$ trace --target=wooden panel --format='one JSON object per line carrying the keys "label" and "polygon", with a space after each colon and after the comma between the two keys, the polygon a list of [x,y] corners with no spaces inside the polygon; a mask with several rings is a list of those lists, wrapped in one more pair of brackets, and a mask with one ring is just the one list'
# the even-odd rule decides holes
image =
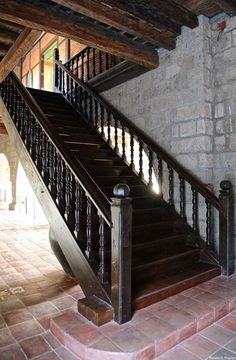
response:
{"label": "wooden panel", "polygon": [[16,0],[10,0],[3,4],[0,2],[0,17],[6,20],[10,20],[22,25],[23,25],[40,30],[51,32],[57,35],[67,37],[79,42],[85,43],[90,46],[106,51],[108,51],[116,55],[141,64],[150,68],[154,68],[158,66],[158,57],[155,51],[154,51],[148,47],[131,40],[125,36],[114,31],[105,29],[83,17],[75,14],[69,13],[64,8],[60,8],[57,6],[50,5],[51,3],[47,1],[39,2],[35,0],[31,1],[31,4],[24,0],[20,2]]}
{"label": "wooden panel", "polygon": [[12,46],[5,57],[3,59],[0,64],[0,82],[11,72],[18,63],[19,61],[24,55],[27,51],[27,50],[31,48],[34,43],[39,37],[41,33],[40,31],[30,29],[26,29],[21,32],[21,33],[14,44]]}

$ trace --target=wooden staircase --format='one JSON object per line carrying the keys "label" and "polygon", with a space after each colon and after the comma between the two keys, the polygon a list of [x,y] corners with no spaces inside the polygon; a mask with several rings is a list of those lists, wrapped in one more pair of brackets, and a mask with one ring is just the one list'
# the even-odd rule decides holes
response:
{"label": "wooden staircase", "polygon": [[[65,100],[62,95],[33,89],[28,90],[47,117],[60,137],[61,143],[80,161],[104,194],[109,200],[113,195],[113,188],[116,184],[123,183],[129,185],[133,204],[132,245],[132,294],[133,308],[141,308],[220,274],[220,269],[217,265],[200,262],[200,250],[199,241],[173,208],[158,195],[151,191],[119,156],[109,146],[98,134],[95,129],[91,128]],[[110,247],[104,256],[109,257],[107,272],[111,273]],[[95,258],[99,260],[99,244],[94,241]],[[94,225],[98,220],[96,215],[93,219]],[[98,235],[95,240],[99,241]]]}
{"label": "wooden staircase", "polygon": [[[20,156],[22,148],[28,155],[22,156],[22,163],[28,170],[29,177],[33,172],[32,184],[47,214],[54,233],[71,269],[88,299],[92,298],[91,302],[96,308],[88,312],[86,301],[83,305],[85,314],[106,310],[104,317],[107,322],[111,317],[111,305],[114,312],[114,318],[117,322],[122,323],[130,320],[133,310],[142,308],[220,274],[230,275],[234,271],[233,252],[233,212],[232,189],[230,182],[222,181],[219,199],[197,179],[187,171],[162,149],[104,100],[60,63],[56,53],[55,64],[55,88],[58,92],[50,92],[33,89],[26,89],[12,73],[0,86],[1,100],[0,107],[6,115],[5,124],[9,134],[13,133],[12,141],[17,143],[17,149]],[[153,191],[154,174],[157,178],[159,189],[158,194]],[[148,159],[148,174],[145,178],[144,160],[146,155]],[[199,217],[199,213],[205,205],[205,219]],[[135,154],[135,140],[138,145],[138,154]],[[215,225],[219,221],[219,232],[215,231]],[[214,246],[218,236],[219,250]],[[104,321],[99,319],[97,323],[100,324]],[[138,156],[138,166],[136,161],[135,156]],[[36,182],[41,182],[41,189]]]}

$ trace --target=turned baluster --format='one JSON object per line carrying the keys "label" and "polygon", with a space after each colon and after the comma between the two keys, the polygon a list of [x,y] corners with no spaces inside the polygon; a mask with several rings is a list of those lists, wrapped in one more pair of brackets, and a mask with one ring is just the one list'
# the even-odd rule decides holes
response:
{"label": "turned baluster", "polygon": [[99,129],[99,125],[98,112],[98,103],[96,99],[94,99],[94,112],[95,120],[94,118],[95,122],[95,127],[97,131]]}
{"label": "turned baluster", "polygon": [[149,166],[148,173],[149,178],[148,180],[148,184],[149,188],[152,188],[153,184],[152,180],[153,164],[153,153],[151,149],[149,147],[148,151],[148,155],[149,163],[148,168]]}
{"label": "turned baluster", "polygon": [[102,283],[103,284],[107,283],[108,279],[107,265],[106,262],[106,246],[105,227],[105,222],[103,216],[100,215],[99,218],[99,256],[100,260],[99,267],[98,275]]}
{"label": "turned baluster", "polygon": [[99,51],[99,58],[98,56],[99,62],[99,74],[102,73],[102,53],[100,49]]}
{"label": "turned baluster", "polygon": [[193,186],[191,187],[192,193],[192,224],[193,230],[198,236],[199,234],[199,222],[198,205],[198,193]]}
{"label": "turned baluster", "polygon": [[35,128],[35,163],[38,170],[41,174],[42,167],[41,158],[41,127],[36,121]]}
{"label": "turned baluster", "polygon": [[48,165],[48,152],[47,150],[48,146],[48,142],[47,137],[45,133],[43,133],[42,136],[42,174],[44,181],[45,185],[48,186],[49,182]]}
{"label": "turned baluster", "polygon": [[118,143],[118,121],[116,117],[114,120],[114,140],[115,144],[114,149],[117,154],[119,150]]}
{"label": "turned baluster", "polygon": [[93,47],[92,52],[92,76],[95,77],[96,75],[96,51]]}
{"label": "turned baluster", "polygon": [[206,206],[206,244],[208,248],[213,249],[212,234],[212,207],[209,201],[207,199],[205,200]]}
{"label": "turned baluster", "polygon": [[163,163],[162,159],[157,156],[158,164],[158,179],[159,193],[162,198],[163,196]]}
{"label": "turned baluster", "polygon": [[106,111],[107,117],[107,141],[110,146],[111,143],[111,113],[108,111]]}
{"label": "turned baluster", "polygon": [[59,153],[57,153],[57,159],[56,163],[57,168],[56,185],[57,194],[58,206],[61,213],[64,217],[65,211],[65,167],[64,162],[61,157]]}
{"label": "turned baluster", "polygon": [[83,220],[82,222],[83,217],[83,213],[84,195],[84,191],[80,184],[77,181],[76,184],[76,197],[75,216],[75,225],[76,237],[79,242],[80,242],[80,246],[83,239]]}
{"label": "turned baluster", "polygon": [[107,53],[105,53],[105,69],[108,70],[109,68],[109,54]]}
{"label": "turned baluster", "polygon": [[81,80],[84,81],[85,79],[84,80],[85,75],[84,66],[84,50],[81,54]]}
{"label": "turned baluster", "polygon": [[101,104],[100,108],[101,110],[100,109],[101,115],[101,135],[104,139],[105,135],[104,130],[104,108]]}
{"label": "turned baluster", "polygon": [[56,153],[55,148],[52,143],[49,142],[49,179],[50,191],[53,198],[54,199],[56,199],[57,194],[56,183]]}
{"label": "turned baluster", "polygon": [[86,63],[87,67],[87,73],[86,80],[87,82],[90,78],[90,48],[88,47],[86,51],[87,59]]}
{"label": "turned baluster", "polygon": [[143,144],[141,140],[139,138],[139,175],[142,180],[144,176],[143,171]]}
{"label": "turned baluster", "polygon": [[122,158],[125,162],[126,160],[126,146],[125,139],[126,141],[125,136],[125,128],[122,124]]}
{"label": "turned baluster", "polygon": [[135,169],[134,158],[134,136],[132,132],[130,130],[130,167],[133,171]]}
{"label": "turned baluster", "polygon": [[169,165],[167,166],[168,170],[168,175],[169,191],[169,205],[172,207],[174,207],[174,197],[173,199],[174,193],[174,179],[173,170]]}
{"label": "turned baluster", "polygon": [[71,172],[69,168],[66,166],[66,176],[65,195],[65,203],[66,207],[65,208],[66,218],[67,224],[72,233],[75,229],[75,182],[74,177]]}
{"label": "turned baluster", "polygon": [[186,221],[186,193],[185,182],[183,178],[179,175],[180,192],[180,215],[183,220]]}
{"label": "turned baluster", "polygon": [[85,253],[89,261],[94,261],[94,254],[92,238],[93,225],[92,224],[92,202],[90,198],[88,196],[87,198],[87,225],[86,234],[87,240]]}

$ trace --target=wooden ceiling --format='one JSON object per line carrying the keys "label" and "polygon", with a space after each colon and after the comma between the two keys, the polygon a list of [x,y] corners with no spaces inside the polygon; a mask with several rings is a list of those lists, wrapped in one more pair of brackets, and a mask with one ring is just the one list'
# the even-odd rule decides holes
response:
{"label": "wooden ceiling", "polygon": [[[162,47],[170,50],[175,48],[176,38],[180,33],[182,24],[194,29],[198,24],[197,15],[202,14],[211,17],[223,11],[231,15],[236,14],[236,0],[128,0],[8,0],[0,0],[0,56],[4,58],[0,64],[0,80],[5,76],[6,72],[1,70],[4,64],[5,67],[14,54],[11,50],[14,45],[14,41],[19,38],[22,33],[26,31],[26,37],[30,36],[30,41],[26,41],[23,49],[29,48],[32,38],[37,37],[41,31],[45,31],[60,35],[99,49],[104,50],[126,59],[137,63],[149,68],[154,68],[158,66],[158,57],[156,49]],[[8,55],[7,62],[5,60],[10,51],[12,56]]]}

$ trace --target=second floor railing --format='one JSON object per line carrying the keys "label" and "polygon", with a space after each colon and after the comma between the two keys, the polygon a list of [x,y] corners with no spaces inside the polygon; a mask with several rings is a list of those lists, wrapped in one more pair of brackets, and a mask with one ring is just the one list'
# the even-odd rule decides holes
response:
{"label": "second floor railing", "polygon": [[116,65],[124,61],[124,59],[106,52],[90,47],[87,47],[70,59],[64,64],[66,68],[72,72],[76,77],[85,82],[86,82],[112,68]]}

